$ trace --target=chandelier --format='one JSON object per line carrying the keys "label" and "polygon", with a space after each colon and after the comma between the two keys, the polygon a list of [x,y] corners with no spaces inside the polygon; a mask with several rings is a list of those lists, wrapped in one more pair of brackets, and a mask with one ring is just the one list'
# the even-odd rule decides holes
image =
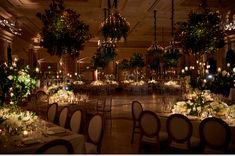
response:
{"label": "chandelier", "polygon": [[164,48],[157,44],[156,37],[156,10],[154,10],[154,43],[147,49],[147,53],[149,53],[151,55],[156,56],[154,55],[159,55],[159,56],[164,52]]}
{"label": "chandelier", "polygon": [[[118,12],[117,7],[117,0],[114,0],[113,6],[111,8],[111,5],[110,0],[108,0],[108,9],[103,10],[105,11],[105,18],[103,22],[101,23],[100,30],[105,39],[111,38],[109,39],[113,40],[118,41],[123,37],[126,41],[127,35],[128,37],[128,33],[130,30],[130,26],[129,22],[127,22],[126,18],[125,18]],[[106,10],[108,11],[108,16],[106,19]],[[111,14],[110,12],[111,10]]]}
{"label": "chandelier", "polygon": [[21,28],[17,28],[16,23],[16,21],[10,21],[4,18],[5,17],[0,17],[0,26],[3,28],[8,29],[8,32],[9,30],[12,34],[17,35],[19,35],[20,37],[22,29]]}

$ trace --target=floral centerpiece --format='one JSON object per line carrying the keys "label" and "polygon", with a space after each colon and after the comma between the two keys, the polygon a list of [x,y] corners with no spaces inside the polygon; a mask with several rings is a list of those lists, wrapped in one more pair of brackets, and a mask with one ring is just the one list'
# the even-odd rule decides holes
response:
{"label": "floral centerpiece", "polygon": [[146,82],[142,80],[141,80],[139,81],[138,81],[130,83],[130,85],[135,86],[141,86],[146,85]]}
{"label": "floral centerpiece", "polygon": [[14,134],[18,134],[22,131],[25,130],[31,126],[38,118],[35,114],[35,113],[27,111],[23,111],[18,108],[18,109],[11,110],[13,109],[6,107],[4,107],[0,109],[0,120],[1,118],[0,126],[4,128],[8,131],[8,133],[13,135]]}
{"label": "floral centerpiece", "polygon": [[164,83],[165,86],[170,86],[176,88],[180,88],[180,86],[178,82],[176,81],[171,80],[169,81]]}
{"label": "floral centerpiece", "polygon": [[152,79],[148,81],[148,84],[157,84],[159,82],[154,79]]}
{"label": "floral centerpiece", "polygon": [[69,83],[64,83],[66,82],[59,84],[54,84],[49,87],[48,88],[46,92],[50,95],[52,95],[56,93],[61,90],[64,90],[73,91],[74,87],[73,84]]}
{"label": "floral centerpiece", "polygon": [[75,96],[73,92],[74,91],[64,90],[66,89],[61,89],[57,91],[58,92],[50,96],[49,101],[49,103],[55,103],[53,102],[62,103],[73,102],[75,100]]}
{"label": "floral centerpiece", "polygon": [[195,90],[190,94],[186,94],[185,96],[185,100],[176,102],[176,103],[173,107],[172,112],[175,113],[180,113],[180,114],[196,116],[204,118],[213,116],[220,117],[224,117],[231,116],[231,112],[234,112],[235,110],[234,111],[235,106],[229,106],[224,102],[218,98],[214,95],[211,94],[210,91],[205,90],[203,91]]}
{"label": "floral centerpiece", "polygon": [[101,86],[106,85],[106,83],[100,80],[95,80],[97,81],[92,81],[90,85],[93,86]]}
{"label": "floral centerpiece", "polygon": [[105,77],[106,80],[104,81],[108,84],[113,85],[118,85],[118,83],[119,82],[115,81],[115,76],[112,74],[106,74]]}
{"label": "floral centerpiece", "polygon": [[74,81],[73,84],[78,85],[83,85],[86,84],[82,81]]}

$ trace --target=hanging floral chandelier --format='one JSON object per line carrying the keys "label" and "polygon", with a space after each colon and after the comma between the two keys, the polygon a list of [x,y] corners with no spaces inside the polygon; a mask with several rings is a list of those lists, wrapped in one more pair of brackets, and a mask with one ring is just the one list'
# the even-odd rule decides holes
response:
{"label": "hanging floral chandelier", "polygon": [[154,43],[147,49],[147,53],[154,57],[160,57],[164,52],[164,48],[157,44],[156,39],[156,10],[154,10]]}
{"label": "hanging floral chandelier", "polygon": [[[105,39],[109,38],[112,40],[118,41],[123,37],[126,41],[128,34],[128,33],[130,30],[130,26],[129,22],[127,22],[126,18],[123,17],[117,10],[117,0],[115,0],[114,3],[115,6],[113,10],[110,5],[110,1],[107,2],[109,2],[108,7],[109,5],[108,12],[108,16],[106,19],[106,9],[105,12],[105,18],[103,22],[101,23],[100,30]],[[111,14],[110,12],[111,9]]]}
{"label": "hanging floral chandelier", "polygon": [[164,53],[164,48],[156,43],[155,41],[147,50],[147,53],[153,56],[159,56]]}
{"label": "hanging floral chandelier", "polygon": [[92,60],[94,68],[104,68],[110,61],[114,59],[117,55],[116,43],[114,41],[108,40],[109,41],[98,42],[98,46],[97,51],[93,57],[91,58],[94,60]]}

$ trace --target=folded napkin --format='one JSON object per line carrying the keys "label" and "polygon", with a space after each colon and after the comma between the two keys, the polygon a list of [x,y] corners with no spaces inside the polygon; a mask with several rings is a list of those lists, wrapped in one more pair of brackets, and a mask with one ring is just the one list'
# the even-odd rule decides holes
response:
{"label": "folded napkin", "polygon": [[22,141],[25,145],[36,144],[36,143],[40,143],[40,140],[39,139],[35,139],[35,137],[26,137],[28,138],[23,138]]}
{"label": "folded napkin", "polygon": [[51,127],[47,129],[47,134],[51,135],[54,134],[63,133],[67,131],[63,128],[61,127]]}

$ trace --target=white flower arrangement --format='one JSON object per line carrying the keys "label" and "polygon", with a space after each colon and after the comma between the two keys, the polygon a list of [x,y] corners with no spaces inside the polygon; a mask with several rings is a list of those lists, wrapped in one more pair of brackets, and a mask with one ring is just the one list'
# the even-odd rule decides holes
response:
{"label": "white flower arrangement", "polygon": [[22,111],[18,109],[14,110],[12,110],[9,108],[4,107],[0,109],[0,116],[3,120],[2,124],[1,122],[0,124],[7,129],[10,134],[12,133],[16,134],[21,132],[20,131],[25,129],[33,124],[38,118],[39,117],[35,115],[35,113],[27,111]]}
{"label": "white flower arrangement", "polygon": [[146,82],[142,80],[135,82],[133,82],[129,85],[138,86],[142,86],[146,84]]}
{"label": "white flower arrangement", "polygon": [[158,82],[154,79],[150,80],[147,82],[150,84],[157,84]]}
{"label": "white flower arrangement", "polygon": [[113,80],[106,80],[105,82],[108,84],[114,85],[118,85],[118,82]]}
{"label": "white flower arrangement", "polygon": [[91,84],[93,86],[99,86],[106,85],[106,83],[100,80],[95,80],[97,81],[92,81]]}
{"label": "white flower arrangement", "polygon": [[73,83],[76,85],[81,85],[86,84],[82,81],[74,81]]}
{"label": "white flower arrangement", "polygon": [[[208,91],[195,91],[192,93],[187,95],[185,101],[178,101],[173,107],[172,112],[174,113],[178,113],[182,114],[187,115],[199,116],[203,118],[213,116],[222,117],[226,117],[230,112],[230,114],[235,113],[235,105],[229,107],[226,103],[222,102],[219,98],[216,99],[212,97],[211,93]],[[232,117],[235,117],[235,115],[234,116]]]}
{"label": "white flower arrangement", "polygon": [[49,97],[49,103],[53,103],[55,102],[59,103],[72,102],[73,100],[74,98],[75,100],[75,96],[73,92],[74,91],[69,91],[62,89],[61,88],[58,92]]}

